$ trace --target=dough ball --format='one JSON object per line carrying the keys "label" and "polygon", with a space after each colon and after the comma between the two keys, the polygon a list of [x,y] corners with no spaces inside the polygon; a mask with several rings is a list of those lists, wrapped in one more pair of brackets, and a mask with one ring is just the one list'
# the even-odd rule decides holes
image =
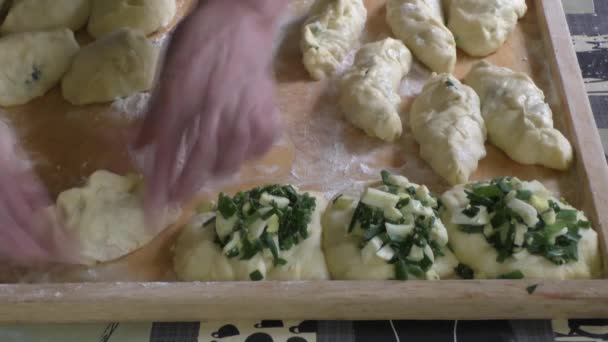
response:
{"label": "dough ball", "polygon": [[[234,226],[235,222],[230,218],[224,219],[220,211],[214,211],[201,214],[194,218],[183,230],[176,243],[174,253],[174,269],[179,279],[186,281],[242,281],[253,280],[251,276],[256,271],[266,280],[324,280],[329,278],[324,255],[321,249],[321,226],[320,217],[327,203],[321,195],[315,194],[309,194],[314,199],[316,204],[307,227],[307,237],[296,243],[288,249],[278,249],[278,256],[284,260],[285,264],[281,265],[275,264],[273,256],[269,248],[265,248],[257,252],[249,259],[242,258],[245,252],[244,241],[251,241],[253,245],[265,240],[262,236],[255,238],[250,235],[243,237],[237,229],[229,229],[224,239],[225,245],[223,249],[219,243],[219,234],[227,224]],[[248,226],[248,235],[257,230],[251,227],[266,227],[255,223],[259,220],[249,220],[254,223]],[[279,231],[287,229],[288,222],[280,222]],[[276,246],[280,245],[277,235],[271,234],[273,240]],[[238,255],[231,257],[226,256],[234,249]],[[222,206],[221,199],[217,205]],[[289,206],[293,209],[293,201]]]}
{"label": "dough ball", "polygon": [[[403,176],[390,176],[385,184],[368,189],[359,201],[346,196],[340,196],[331,203],[322,218],[323,232],[323,247],[332,279],[341,280],[438,279],[453,278],[458,262],[447,246],[448,238],[447,232],[434,210],[438,205],[435,197],[431,195],[426,187],[411,183]],[[403,278],[397,277],[397,266],[398,262],[404,262],[408,274]],[[398,193],[385,195],[388,189]],[[433,247],[426,242],[432,242]]]}
{"label": "dough ball", "polygon": [[0,106],[11,106],[24,104],[33,99],[43,95],[58,83],[69,67],[74,57],[79,50],[79,46],[74,37],[73,32],[67,29],[55,30],[57,31],[39,32],[17,33],[7,35],[0,38]]}
{"label": "dough ball", "polygon": [[0,28],[1,33],[40,31],[67,28],[76,31],[85,25],[89,16],[91,9],[91,0],[13,0],[13,4],[3,24]]}
{"label": "dough ball", "polygon": [[76,56],[69,70],[62,81],[62,90],[64,98],[73,104],[78,105],[107,102],[139,92],[150,90],[153,85],[160,49],[155,46],[141,33],[125,29],[114,33],[83,48]]}
{"label": "dough ball", "polygon": [[57,209],[69,232],[75,236],[80,244],[82,255],[89,263],[104,262],[119,258],[141,247],[154,237],[151,231],[145,228],[141,196],[141,180],[136,177],[125,177],[101,170],[92,174],[84,187],[71,189],[60,194],[57,200]]}
{"label": "dough ball", "polygon": [[171,22],[176,13],[176,5],[175,0],[93,0],[93,8],[90,20],[88,26],[89,33],[94,37],[98,38],[122,28],[129,28],[143,32],[145,34],[150,34],[167,25]]}
{"label": "dough ball", "polygon": [[[594,231],[584,213],[557,199],[538,181],[521,181],[516,178],[500,178],[490,181],[457,186],[442,195],[442,202],[445,208],[441,216],[448,232],[451,247],[458,260],[473,269],[475,278],[497,278],[520,273],[524,278],[543,279],[583,279],[601,277],[601,263],[597,233]],[[484,203],[488,201],[494,203],[491,208],[480,205],[480,201]],[[576,253],[576,259],[568,255],[572,252]]]}

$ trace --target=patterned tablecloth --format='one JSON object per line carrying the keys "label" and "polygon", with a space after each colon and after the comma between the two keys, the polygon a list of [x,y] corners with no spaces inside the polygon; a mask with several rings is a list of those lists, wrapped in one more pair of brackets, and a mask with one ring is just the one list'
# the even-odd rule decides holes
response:
{"label": "patterned tablecloth", "polygon": [[[564,320],[560,321],[491,321],[487,322],[457,321],[437,321],[433,322],[411,321],[364,321],[358,322],[338,321],[286,321],[155,323],[127,324],[117,323],[97,324],[49,325],[26,325],[0,326],[0,342],[201,342],[213,341],[220,342],[316,342],[336,341],[345,342],[415,341],[441,342],[456,341],[462,342],[553,341],[567,342],[608,341],[608,320]],[[608,0],[562,0],[566,9],[572,37],[604,147],[608,150]]]}

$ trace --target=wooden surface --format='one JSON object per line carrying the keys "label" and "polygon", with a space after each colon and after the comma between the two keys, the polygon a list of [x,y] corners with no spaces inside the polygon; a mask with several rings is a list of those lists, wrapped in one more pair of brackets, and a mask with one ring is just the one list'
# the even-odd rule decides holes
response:
{"label": "wooden surface", "polygon": [[88,284],[0,286],[0,322],[26,322],[143,321],[193,321],[209,319],[227,320],[244,319],[250,320],[271,319],[338,319],[361,320],[390,319],[510,319],[608,317],[608,288],[603,281],[579,281],[541,282],[533,294],[528,294],[525,287],[540,283],[532,281],[364,281],[354,282],[332,281],[304,282],[258,282],[190,283],[136,283]]}
{"label": "wooden surface", "polygon": [[[603,280],[546,282],[531,296],[524,290],[531,281],[363,282],[204,283],[151,283],[155,281],[173,281],[170,249],[182,222],[163,232],[149,245],[118,261],[91,268],[26,270],[6,270],[1,278],[32,282],[85,282],[76,284],[0,286],[0,322],[32,321],[187,320],[232,318],[355,319],[399,318],[434,319],[548,318],[567,317],[608,317],[608,284]],[[285,127],[285,135],[263,160],[250,163],[234,178],[209,185],[205,193],[213,195],[218,189],[233,191],[268,182],[295,183],[305,189],[322,191],[328,196],[340,191],[361,187],[364,182],[377,179],[380,169],[390,168],[440,193],[448,187],[419,157],[418,148],[406,123],[402,140],[394,144],[386,144],[370,138],[344,122],[336,106],[336,79],[313,83],[302,66],[299,48],[299,24],[311,0],[293,0],[290,5],[278,39],[275,66],[278,99]],[[553,109],[556,125],[571,141],[575,150],[575,167],[564,173],[539,167],[519,165],[491,146],[473,178],[482,179],[511,174],[524,179],[537,179],[587,213],[601,236],[602,250],[606,251],[608,216],[600,211],[608,200],[608,176],[600,143],[569,36],[561,2],[556,0],[528,1],[529,12],[500,51],[488,58],[491,62],[529,73],[545,92]],[[76,107],[67,104],[56,89],[25,106],[0,109],[0,119],[7,119],[17,131],[43,179],[53,194],[80,184],[94,170],[104,168],[119,172],[134,169],[127,148],[130,127],[141,117],[141,109],[133,105],[146,98],[137,97],[107,105]],[[369,20],[363,41],[373,41],[390,34],[385,23],[384,0],[366,0]],[[404,123],[412,100],[430,73],[417,64],[402,84]],[[476,60],[460,53],[455,75],[462,78]],[[178,0],[182,15],[189,1]],[[111,283],[117,281],[137,281],[141,283]],[[604,251],[604,265],[608,265],[608,259]]]}

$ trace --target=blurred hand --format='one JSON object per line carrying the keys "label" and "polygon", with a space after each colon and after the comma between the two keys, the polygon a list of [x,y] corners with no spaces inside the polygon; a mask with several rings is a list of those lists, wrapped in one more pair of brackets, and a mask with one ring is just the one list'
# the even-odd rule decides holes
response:
{"label": "blurred hand", "polygon": [[49,208],[52,204],[45,189],[33,172],[28,161],[18,147],[15,137],[9,127],[0,121],[0,262],[10,262],[22,265],[27,265],[50,262],[71,263],[77,260],[72,253],[75,246],[71,243],[63,229],[57,225]]}
{"label": "blurred hand", "polygon": [[[283,0],[242,0],[238,1],[207,0],[179,25],[171,40],[159,82],[135,145],[140,148],[150,145],[154,147],[153,163],[144,171],[148,185],[146,199],[147,212],[154,214],[163,209],[167,204],[187,200],[197,192],[209,178],[238,170],[245,160],[263,155],[270,147],[277,132],[276,111],[270,65],[272,52],[274,21],[272,13],[281,11]],[[182,168],[177,168],[179,150],[185,144],[186,153]]]}

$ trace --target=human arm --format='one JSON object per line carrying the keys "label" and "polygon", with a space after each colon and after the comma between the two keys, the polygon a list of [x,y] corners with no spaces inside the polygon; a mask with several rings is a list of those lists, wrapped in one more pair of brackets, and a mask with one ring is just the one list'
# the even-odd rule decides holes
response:
{"label": "human arm", "polygon": [[[259,156],[269,149],[277,132],[276,111],[274,96],[274,83],[271,76],[270,67],[273,39],[276,22],[285,4],[284,0],[245,0],[237,1],[209,0],[200,2],[195,11],[178,26],[169,45],[158,85],[136,142],[136,147],[153,146],[153,161],[144,171],[147,182],[146,206],[148,213],[160,212],[168,203],[186,201],[199,190],[206,180],[212,177],[237,170],[245,160]],[[178,170],[178,154],[183,141],[187,147],[183,167]]]}

